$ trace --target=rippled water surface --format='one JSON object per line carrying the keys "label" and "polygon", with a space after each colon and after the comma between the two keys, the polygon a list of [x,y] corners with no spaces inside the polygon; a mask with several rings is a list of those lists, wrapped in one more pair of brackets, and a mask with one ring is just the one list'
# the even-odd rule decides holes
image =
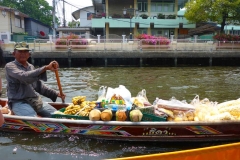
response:
{"label": "rippled water surface", "polygon": [[[124,84],[131,93],[135,97],[139,91],[146,88],[148,100],[152,103],[156,97],[164,99],[169,99],[172,97],[189,102],[198,94],[201,99],[208,98],[212,101],[221,102],[239,98],[240,82],[240,67],[197,67],[193,68],[187,67],[182,67],[131,68],[64,68],[59,70],[59,73],[63,92],[67,95],[66,102],[71,102],[71,97],[79,95],[83,95],[87,96],[87,100],[97,100],[99,87],[103,85],[114,88]],[[37,135],[27,134],[5,133],[0,133],[0,152],[2,157],[7,160],[38,160],[42,159],[61,160],[71,159],[75,160],[82,159],[94,159],[94,160],[110,158],[132,156],[153,153],[157,153],[208,146],[214,145],[214,143],[191,143],[187,144],[171,143],[153,143],[131,142],[122,142],[106,141],[90,139],[74,136],[59,136],[55,137],[50,135]],[[48,80],[45,84],[54,89],[58,90],[55,74],[48,71]],[[2,97],[6,97],[6,82],[3,69],[0,69],[0,74],[3,79],[3,89],[4,93]],[[46,101],[51,101],[47,98],[42,98]],[[61,101],[59,98],[57,101]]]}

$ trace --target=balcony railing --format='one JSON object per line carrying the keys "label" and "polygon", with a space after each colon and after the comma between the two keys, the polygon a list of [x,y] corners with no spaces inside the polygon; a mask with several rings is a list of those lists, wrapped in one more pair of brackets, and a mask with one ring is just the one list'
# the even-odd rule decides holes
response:
{"label": "balcony railing", "polygon": [[[31,49],[36,52],[42,52],[59,51],[60,52],[69,50],[79,52],[98,51],[102,51],[106,52],[111,51],[125,51],[144,52],[155,51],[159,52],[164,51],[172,51],[179,52],[186,51],[190,52],[201,51],[207,51],[209,52],[218,50],[221,51],[240,51],[240,41],[230,41],[232,42],[220,41],[207,40],[197,39],[172,39],[169,44],[159,44],[161,43],[152,44],[144,43],[150,39],[144,39],[140,40],[136,39],[132,40],[114,39],[100,39],[98,42],[98,39],[94,39],[80,40],[76,39],[64,40],[65,44],[59,44],[59,45],[54,42],[50,42],[46,39],[35,39],[33,43],[29,43]],[[1,46],[3,50],[11,52],[13,50],[14,44],[12,43],[6,44],[2,43]],[[83,44],[77,44],[81,42]]]}

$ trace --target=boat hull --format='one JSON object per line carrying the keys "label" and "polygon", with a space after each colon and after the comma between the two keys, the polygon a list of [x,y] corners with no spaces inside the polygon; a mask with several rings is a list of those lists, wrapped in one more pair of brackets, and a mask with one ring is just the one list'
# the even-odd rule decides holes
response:
{"label": "boat hull", "polygon": [[[78,120],[51,118],[29,117],[24,116],[8,115],[4,115],[5,123],[1,126],[0,130],[8,132],[28,133],[39,134],[57,134],[76,135],[99,139],[111,140],[132,141],[151,141],[174,142],[197,141],[219,141],[240,140],[240,121],[231,121],[207,122],[194,122],[196,121],[188,122],[133,122],[127,121],[123,122],[117,121],[100,121]],[[68,104],[56,103],[48,103],[58,109],[68,106]]]}

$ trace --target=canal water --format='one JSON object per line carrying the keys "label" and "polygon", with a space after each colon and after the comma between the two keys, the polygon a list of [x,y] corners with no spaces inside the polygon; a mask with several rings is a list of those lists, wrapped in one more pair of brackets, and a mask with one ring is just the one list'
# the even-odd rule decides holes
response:
{"label": "canal water", "polygon": [[[80,95],[85,95],[88,100],[97,100],[99,87],[106,86],[115,88],[122,84],[130,91],[132,96],[136,96],[142,89],[146,90],[148,101],[153,103],[156,98],[167,99],[174,97],[179,100],[185,100],[189,103],[198,94],[200,99],[207,98],[212,101],[221,102],[236,99],[240,97],[240,88],[239,84],[240,74],[240,67],[151,67],[141,68],[119,67],[115,68],[113,67],[99,68],[95,67],[93,68],[60,68],[59,74],[63,91],[67,96],[65,102],[71,102],[72,97]],[[154,153],[160,153],[216,145],[230,142],[199,143],[185,143],[135,142],[119,142],[88,139],[76,136],[52,136],[47,134],[39,136],[39,135],[11,133],[0,133],[0,152],[2,157],[6,160],[68,160],[93,160],[140,155]],[[55,73],[48,71],[48,80],[45,84],[54,89],[58,90]],[[0,69],[0,75],[3,79],[3,93],[2,97],[6,97],[6,80],[4,76],[4,70]],[[50,101],[49,99],[43,97],[44,101]],[[57,101],[62,102],[58,98]]]}

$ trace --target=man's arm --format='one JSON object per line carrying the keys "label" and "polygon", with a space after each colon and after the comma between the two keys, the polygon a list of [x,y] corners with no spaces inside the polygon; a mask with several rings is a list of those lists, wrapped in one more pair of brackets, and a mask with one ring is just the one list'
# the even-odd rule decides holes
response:
{"label": "man's arm", "polygon": [[19,69],[15,63],[8,63],[5,68],[6,70],[6,74],[9,76],[14,78],[18,80],[22,83],[29,84],[34,82],[38,80],[39,79],[39,75],[41,74],[43,69],[45,68],[43,67],[29,71],[26,71]]}

